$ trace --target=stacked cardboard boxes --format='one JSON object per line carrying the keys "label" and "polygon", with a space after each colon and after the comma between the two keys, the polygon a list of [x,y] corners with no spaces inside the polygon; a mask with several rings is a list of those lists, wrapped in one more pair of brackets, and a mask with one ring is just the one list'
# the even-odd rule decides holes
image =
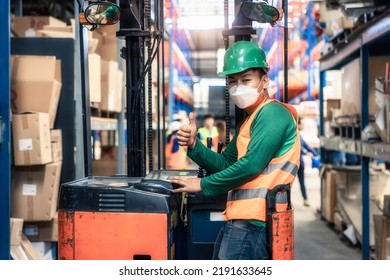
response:
{"label": "stacked cardboard boxes", "polygon": [[119,57],[118,51],[120,42],[116,36],[117,26],[113,25],[109,26],[101,26],[97,31],[93,33],[93,38],[97,40],[96,54],[100,56],[101,60],[100,76],[101,82],[101,100],[97,107],[103,111],[116,112],[120,112],[122,105],[122,93],[124,85],[124,73],[120,70],[118,61]]}
{"label": "stacked cardboard boxes", "polygon": [[[99,77],[93,79],[94,83],[98,79],[100,83],[101,91],[100,99],[98,103],[92,104],[104,115],[110,115],[111,112],[117,113],[122,111],[122,93],[124,89],[124,73],[120,70],[118,61],[119,57],[119,53],[118,53],[120,41],[116,36],[117,26],[115,25],[108,26],[102,26],[92,33],[94,39],[98,41],[94,55],[100,57]],[[108,143],[101,138],[98,140],[94,137],[94,143],[95,147],[94,154],[94,159],[92,163],[93,171],[93,175],[104,176],[111,176],[117,173],[117,166],[116,143]],[[97,156],[97,148],[101,150],[101,157]],[[90,70],[92,68],[97,71],[97,67],[90,66]],[[103,136],[103,130],[98,134]],[[107,133],[113,135],[111,131]],[[91,89],[94,85],[90,85]],[[101,146],[97,144],[101,142]]]}
{"label": "stacked cardboard boxes", "polygon": [[11,24],[11,28],[14,34],[18,37],[36,37],[38,32],[42,30],[47,26],[55,27],[61,29],[66,27],[66,23],[54,17],[48,16],[15,16]]}
{"label": "stacked cardboard boxes", "polygon": [[18,114],[28,112],[40,112],[48,114],[49,120],[49,127],[51,130],[54,126],[56,114],[62,86],[61,71],[61,61],[57,60],[55,56],[39,56],[20,55],[11,57],[11,104],[12,112]]}
{"label": "stacked cardboard boxes", "polygon": [[[61,80],[61,62],[53,56],[13,56],[11,60],[12,122],[13,163],[12,172],[11,205],[11,216],[23,220],[22,247],[15,248],[14,257],[20,259],[37,259],[36,255],[26,255],[26,251],[32,252],[34,248],[29,240],[50,241],[57,241],[57,203],[62,167],[62,131],[54,127],[62,85]],[[25,250],[20,250],[24,245]]]}
{"label": "stacked cardboard boxes", "polygon": [[118,62],[113,60],[102,60],[101,63],[101,94],[102,96],[100,105],[99,103],[99,108],[104,111],[117,112],[121,112],[122,100],[123,78],[123,73],[118,67]]}
{"label": "stacked cardboard boxes", "polygon": [[[75,21],[71,20],[71,25],[68,25],[64,22],[53,17],[39,16],[17,16],[13,18],[12,29],[14,34],[18,37],[38,37],[61,38],[76,38],[75,29]],[[89,55],[88,57],[89,61],[88,65],[89,67],[90,101],[99,103],[101,100],[101,90],[100,81],[101,77],[100,70],[100,54],[96,53],[96,50],[100,39],[93,38],[92,32],[88,32],[88,41]]]}

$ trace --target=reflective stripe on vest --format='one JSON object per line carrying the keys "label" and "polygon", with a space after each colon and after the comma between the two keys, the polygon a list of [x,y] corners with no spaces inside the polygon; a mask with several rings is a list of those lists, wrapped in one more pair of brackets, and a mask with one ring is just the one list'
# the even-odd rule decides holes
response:
{"label": "reflective stripe on vest", "polygon": [[[273,158],[270,162],[258,176],[241,186],[228,192],[227,206],[224,215],[226,220],[237,219],[267,221],[267,211],[266,198],[268,190],[273,188],[279,185],[288,184],[292,186],[299,167],[300,143],[299,133],[297,127],[296,134],[296,138],[292,148],[279,158]],[[250,141],[250,131],[253,120],[259,110],[265,105],[271,102],[278,102],[274,100],[269,100],[260,105],[247,119],[241,127],[237,140],[238,160],[247,153],[248,146]],[[284,210],[287,205],[287,197],[286,193],[278,193],[276,196],[277,211]],[[287,108],[292,114],[295,120],[298,121],[298,116],[294,107],[290,105],[279,102]]]}
{"label": "reflective stripe on vest", "polygon": [[262,172],[262,174],[269,174],[274,171],[279,169],[292,174],[296,174],[299,168],[300,167],[295,164],[287,161],[286,162],[273,164],[271,162]]}
{"label": "reflective stripe on vest", "polygon": [[[261,198],[265,199],[267,195],[268,189],[269,188],[261,187],[263,188],[253,189],[243,189],[235,190],[231,192],[229,192],[227,200],[229,201],[240,200],[246,199]],[[287,202],[287,196],[282,193],[277,193],[276,196],[276,202],[279,204],[286,204]]]}
{"label": "reflective stripe on vest", "polygon": [[228,193],[228,197],[227,200],[230,201],[243,199],[262,198],[266,198],[268,188],[264,187],[256,189],[240,189],[234,190]]}

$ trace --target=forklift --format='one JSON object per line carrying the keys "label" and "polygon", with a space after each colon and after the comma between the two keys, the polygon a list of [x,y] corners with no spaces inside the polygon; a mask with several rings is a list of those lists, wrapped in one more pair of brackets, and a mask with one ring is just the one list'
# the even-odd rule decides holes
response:
{"label": "forklift", "polygon": [[[195,177],[207,176],[207,172],[200,167],[198,170],[164,170],[161,166],[159,157],[158,169],[154,169],[153,165],[151,87],[151,64],[155,57],[159,60],[161,45],[164,40],[164,0],[150,1],[121,0],[116,3],[108,1],[88,1],[78,0],[79,8],[80,40],[82,75],[82,90],[84,157],[84,168],[85,178],[61,184],[58,207],[58,260],[128,260],[211,259],[214,241],[224,221],[216,221],[210,218],[213,213],[225,210],[226,195],[219,197],[206,197],[201,194],[178,195],[171,192],[174,187],[170,182],[172,176]],[[125,45],[121,50],[121,56],[125,61],[126,74],[127,166],[127,173],[105,177],[92,175],[91,140],[88,83],[88,49],[86,38],[86,30],[93,31],[103,25],[112,25],[117,23],[121,26],[116,33],[117,37],[125,41]],[[284,9],[285,22],[287,22],[287,0],[283,9],[276,9],[265,1],[244,1],[236,1],[237,15],[230,30],[225,22],[223,34],[226,49],[229,45],[229,37],[234,36],[235,40],[250,40],[255,33],[251,22],[269,23],[272,27],[282,18]],[[273,202],[278,191],[290,193],[290,187],[269,193],[268,237],[272,246],[272,259],[293,259],[293,210],[290,202],[287,212],[277,212]],[[226,90],[226,135],[230,135],[229,96]],[[237,107],[235,112],[237,123],[245,117],[245,112]],[[228,17],[228,0],[225,0],[225,17]],[[148,95],[148,114],[146,123],[146,91]],[[201,229],[206,227],[210,230],[207,235],[201,234]],[[146,161],[146,151],[148,151],[149,166],[147,175]],[[152,9],[156,25],[151,25]],[[287,101],[287,76],[284,93]],[[162,123],[158,115],[158,131]],[[148,88],[144,87],[148,78]]]}

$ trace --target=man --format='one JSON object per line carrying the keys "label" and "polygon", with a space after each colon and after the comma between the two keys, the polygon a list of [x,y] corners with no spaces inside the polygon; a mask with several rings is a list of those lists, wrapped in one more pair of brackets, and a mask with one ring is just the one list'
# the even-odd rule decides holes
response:
{"label": "man", "polygon": [[217,148],[219,140],[219,135],[217,127],[215,125],[215,121],[214,117],[210,114],[206,114],[203,118],[203,127],[199,128],[198,131],[200,135],[200,140],[201,140],[203,144],[207,146],[207,138],[211,138],[212,139],[211,144],[211,148],[213,151],[217,151]]}
{"label": "man", "polygon": [[[305,141],[301,134],[300,135],[301,146],[300,159],[300,165],[297,173],[301,191],[302,196],[304,200],[303,205],[307,207],[311,206],[310,205],[307,194],[306,190],[305,179],[305,170],[304,155],[309,155],[312,159],[313,161],[317,156],[318,158],[318,153]],[[303,131],[304,127],[303,122],[302,124],[301,119],[299,119],[298,122],[298,126],[299,132]]]}
{"label": "man", "polygon": [[269,83],[267,72],[269,69],[264,51],[255,44],[247,41],[239,41],[232,45],[225,53],[223,75],[227,75],[229,92],[232,100],[238,107],[244,109],[248,115],[238,127],[236,134],[221,155],[206,148],[196,137],[197,132],[193,113],[190,113],[189,124],[181,126],[177,134],[179,145],[188,147],[187,155],[199,165],[208,170],[212,175],[202,178],[185,178],[173,177],[171,182],[181,187],[174,189],[174,192],[202,192],[208,196],[224,193],[228,193],[226,209],[223,214],[227,222],[221,230],[214,245],[213,259],[235,260],[242,259],[270,259],[270,250],[266,235],[267,208],[265,199],[268,190],[283,184],[293,185],[299,165],[300,142],[296,123],[298,119],[296,111],[292,106],[269,99],[267,88]]}

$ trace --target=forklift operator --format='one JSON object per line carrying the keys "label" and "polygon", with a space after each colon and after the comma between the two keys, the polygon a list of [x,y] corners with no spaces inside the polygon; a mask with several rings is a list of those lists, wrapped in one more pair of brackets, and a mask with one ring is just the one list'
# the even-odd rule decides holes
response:
{"label": "forklift operator", "polygon": [[[246,41],[237,41],[225,52],[223,72],[219,75],[227,75],[230,97],[236,106],[245,110],[247,116],[238,126],[236,134],[224,151],[220,154],[209,149],[196,139],[197,131],[193,112],[190,113],[188,125],[182,125],[177,134],[179,145],[188,147],[187,155],[196,163],[207,170],[210,175],[203,178],[193,178],[173,177],[171,182],[179,187],[172,191],[177,192],[203,192],[205,196],[210,196],[227,193],[227,202],[226,209],[223,213],[226,222],[219,233],[214,246],[213,259],[228,260],[246,260],[271,259],[272,252],[266,235],[267,215],[266,197],[268,190],[280,185],[285,184],[292,186],[299,167],[300,141],[297,125],[298,116],[294,106],[271,99],[268,94],[269,78],[267,74],[269,69],[264,51],[256,44]],[[284,204],[287,199],[286,193],[282,193],[277,199],[277,203]]]}

